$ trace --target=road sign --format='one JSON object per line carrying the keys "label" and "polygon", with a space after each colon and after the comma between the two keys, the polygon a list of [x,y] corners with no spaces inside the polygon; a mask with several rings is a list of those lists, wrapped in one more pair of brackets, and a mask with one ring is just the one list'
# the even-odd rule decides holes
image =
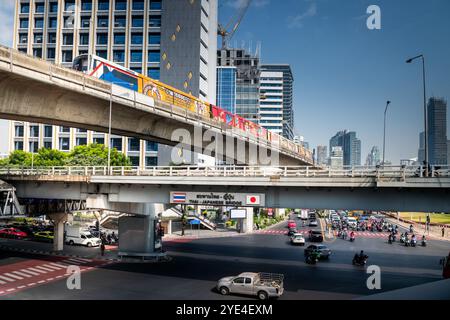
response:
{"label": "road sign", "polygon": [[239,207],[264,207],[265,203],[265,194],[230,193],[200,192],[184,192],[179,191],[175,192],[170,192],[170,204],[185,204],[205,206],[216,206]]}
{"label": "road sign", "polygon": [[190,220],[189,223],[192,225],[199,225],[200,224],[200,220],[196,219],[192,219],[194,220]]}

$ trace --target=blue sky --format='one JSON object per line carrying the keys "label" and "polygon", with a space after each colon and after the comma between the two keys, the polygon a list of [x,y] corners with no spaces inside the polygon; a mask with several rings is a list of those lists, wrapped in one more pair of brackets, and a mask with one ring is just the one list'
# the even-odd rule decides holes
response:
{"label": "blue sky", "polygon": [[[328,144],[329,138],[339,130],[346,129],[356,131],[362,142],[362,163],[373,144],[382,147],[383,114],[386,100],[392,101],[388,119],[386,158],[396,163],[401,159],[417,156],[418,136],[423,127],[423,114],[421,72],[420,63],[405,64],[406,58],[423,53],[427,60],[428,95],[441,96],[450,101],[450,0],[255,0],[231,44],[239,46],[243,43],[255,47],[257,42],[261,42],[261,56],[264,63],[290,63],[293,69],[295,80],[294,102],[296,117],[295,128],[314,148],[319,144]],[[0,19],[1,23],[0,44],[11,45],[14,0],[0,0]],[[366,26],[367,7],[373,4],[381,7],[382,30],[368,30]],[[243,0],[220,0],[220,20],[225,24]],[[5,123],[0,121],[0,152],[6,150]]]}
{"label": "blue sky", "polygon": [[[421,66],[418,62],[411,65],[404,62],[407,58],[423,53],[427,60],[428,96],[435,95],[450,99],[450,1],[446,0],[286,0],[253,0],[257,3],[250,8],[232,43],[237,45],[261,42],[261,56],[264,63],[290,63],[293,69],[295,80],[294,100],[296,117],[295,128],[314,148],[319,144],[328,144],[329,138],[340,129],[355,130],[362,141],[362,164],[373,144],[382,147],[383,116],[386,100],[393,101],[388,116],[386,158],[396,163],[401,159],[417,157],[419,131],[423,130],[423,106],[421,74]],[[366,25],[368,5],[377,4],[381,9],[382,30],[369,30]],[[225,23],[240,1],[231,0],[221,7],[220,20]]]}

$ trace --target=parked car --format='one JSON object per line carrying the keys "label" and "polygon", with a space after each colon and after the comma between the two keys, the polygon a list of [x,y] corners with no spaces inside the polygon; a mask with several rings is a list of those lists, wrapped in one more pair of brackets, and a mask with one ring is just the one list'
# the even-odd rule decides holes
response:
{"label": "parked car", "polygon": [[293,245],[297,245],[304,246],[305,244],[305,239],[302,234],[296,233],[291,237],[291,244]]}
{"label": "parked car", "polygon": [[226,277],[219,280],[216,287],[219,292],[223,295],[227,295],[231,293],[256,296],[261,300],[266,300],[270,298],[278,298],[283,294],[284,290],[283,283],[284,275],[280,274],[264,273],[258,273],[246,272],[236,276]]}
{"label": "parked car", "polygon": [[309,240],[312,242],[323,242],[323,236],[321,231],[310,231],[309,236]]}
{"label": "parked car", "polygon": [[12,238],[21,239],[25,238],[28,236],[27,233],[20,230],[16,228],[5,228],[1,230],[0,231],[0,237],[8,238]]}
{"label": "parked car", "polygon": [[41,231],[34,233],[33,238],[35,241],[48,242],[50,243],[53,242],[54,238],[54,233],[51,231]]}
{"label": "parked car", "polygon": [[313,227],[317,227],[318,225],[318,224],[317,220],[310,220],[309,222],[309,226]]}
{"label": "parked car", "polygon": [[291,228],[296,228],[297,226],[295,221],[291,220],[288,221],[288,226],[286,227]]}
{"label": "parked car", "polygon": [[310,253],[316,250],[320,252],[320,258],[323,259],[329,259],[329,257],[331,254],[331,250],[327,247],[325,245],[317,244],[319,245],[312,244],[314,245],[311,245],[306,248],[305,247],[304,254],[306,256],[310,254]]}

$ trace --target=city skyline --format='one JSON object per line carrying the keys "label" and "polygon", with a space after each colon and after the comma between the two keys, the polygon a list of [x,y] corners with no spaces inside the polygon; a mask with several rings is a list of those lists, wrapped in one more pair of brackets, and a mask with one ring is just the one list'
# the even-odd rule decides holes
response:
{"label": "city skyline", "polygon": [[[405,59],[423,52],[427,58],[428,96],[441,96],[448,100],[450,96],[450,72],[450,62],[447,58],[450,54],[450,45],[441,39],[449,38],[450,32],[445,26],[445,14],[450,8],[449,1],[436,1],[431,4],[420,0],[410,1],[399,0],[394,3],[380,0],[378,4],[382,11],[382,29],[371,31],[366,28],[366,10],[370,2],[364,1],[335,4],[324,1],[294,1],[288,0],[281,3],[270,1],[257,1],[252,5],[235,37],[231,42],[238,45],[245,41],[246,45],[255,47],[258,41],[262,42],[261,63],[285,63],[291,65],[296,81],[294,88],[295,129],[310,142],[311,148],[324,144],[333,133],[347,127],[357,131],[363,143],[361,153],[369,154],[371,146],[382,144],[382,120],[385,101],[392,100],[392,108],[389,112],[387,126],[386,159],[398,164],[401,159],[416,157],[418,145],[417,137],[423,129],[423,116],[421,100],[420,66],[404,64]],[[0,3],[0,10],[3,20],[4,30],[0,38],[0,43],[11,46],[13,0]],[[219,10],[220,21],[226,21],[238,5],[238,1],[224,1]],[[7,128],[6,121],[0,121],[0,135],[5,134]],[[278,20],[280,24],[266,24],[267,18]],[[0,144],[0,153],[6,149],[3,140]],[[284,43],[286,50],[279,50],[281,39]],[[287,43],[285,39],[293,38],[299,40]],[[280,32],[287,35],[281,38],[275,36]],[[415,19],[423,13],[423,19]],[[328,54],[333,48],[333,55]]]}

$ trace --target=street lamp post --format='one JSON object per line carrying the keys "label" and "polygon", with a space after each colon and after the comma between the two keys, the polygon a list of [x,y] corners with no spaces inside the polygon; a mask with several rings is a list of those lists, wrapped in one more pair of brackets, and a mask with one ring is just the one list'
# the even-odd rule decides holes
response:
{"label": "street lamp post", "polygon": [[109,117],[108,136],[108,176],[111,172],[111,135],[112,117],[112,87],[113,85],[111,84],[110,100],[109,111]]}
{"label": "street lamp post", "polygon": [[387,101],[385,110],[384,115],[384,127],[383,144],[383,160],[382,165],[383,163],[383,169],[385,165],[385,151],[386,133],[386,117],[388,108],[391,102],[392,101]]}
{"label": "street lamp post", "polygon": [[420,55],[412,58],[411,58],[406,61],[406,63],[410,63],[415,60],[421,57],[422,61],[423,85],[423,93],[424,115],[424,120],[425,150],[425,176],[428,177],[428,159],[429,161],[428,152],[428,129],[427,114],[426,93],[426,82],[425,63],[425,59],[423,54]]}

